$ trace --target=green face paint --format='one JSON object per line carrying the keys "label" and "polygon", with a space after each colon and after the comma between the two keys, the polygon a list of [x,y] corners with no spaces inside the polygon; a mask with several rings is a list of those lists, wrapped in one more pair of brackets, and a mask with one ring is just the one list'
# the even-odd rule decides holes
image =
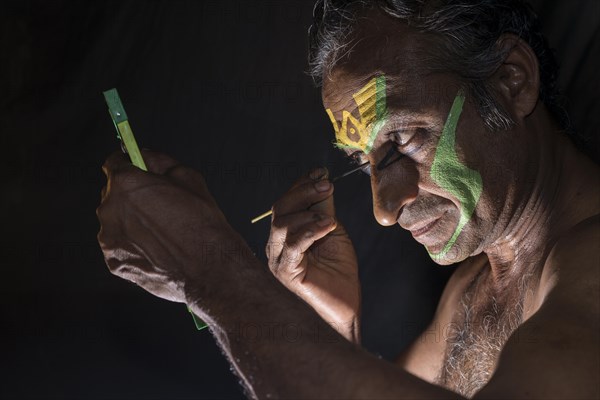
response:
{"label": "green face paint", "polygon": [[348,110],[342,110],[342,122],[340,127],[330,109],[325,109],[334,127],[337,141],[335,145],[340,148],[356,149],[368,154],[371,150],[375,139],[380,130],[385,124],[387,117],[385,76],[382,75],[372,79],[362,88],[357,92],[353,96],[358,107],[360,119],[356,119]]}
{"label": "green face paint", "polygon": [[456,241],[462,230],[471,218],[482,192],[482,179],[478,171],[469,168],[460,162],[455,150],[456,127],[463,108],[465,97],[461,89],[456,96],[440,137],[430,172],[432,180],[441,188],[449,192],[459,201],[460,217],[457,227],[449,240],[441,251],[435,254],[429,253],[434,260],[440,260],[445,257]]}

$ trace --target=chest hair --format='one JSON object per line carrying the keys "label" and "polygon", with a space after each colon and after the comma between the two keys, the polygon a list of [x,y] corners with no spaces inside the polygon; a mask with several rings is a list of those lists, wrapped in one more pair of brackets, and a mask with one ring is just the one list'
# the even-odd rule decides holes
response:
{"label": "chest hair", "polygon": [[522,322],[523,318],[523,310],[524,294],[527,277],[523,276],[517,285],[513,286],[512,293],[505,294],[501,297],[492,293],[484,283],[487,274],[486,269],[482,269],[475,277],[463,294],[452,324],[448,327],[446,337],[446,348],[443,366],[437,379],[437,383],[468,398],[470,398],[488,382],[495,369],[501,351],[509,337]]}

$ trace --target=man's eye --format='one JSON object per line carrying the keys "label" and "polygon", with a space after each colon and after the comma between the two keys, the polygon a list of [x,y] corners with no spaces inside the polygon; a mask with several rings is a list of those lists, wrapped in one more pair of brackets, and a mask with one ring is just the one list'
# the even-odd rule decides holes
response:
{"label": "man's eye", "polygon": [[430,135],[428,129],[423,127],[419,127],[414,129],[409,129],[394,131],[387,134],[388,139],[395,144],[399,152],[400,152],[406,155],[413,154],[420,150],[420,149]]}
{"label": "man's eye", "polygon": [[405,130],[401,130],[403,131],[394,131],[389,133],[388,136],[393,142],[399,146],[404,146],[408,144],[414,135],[414,132]]}

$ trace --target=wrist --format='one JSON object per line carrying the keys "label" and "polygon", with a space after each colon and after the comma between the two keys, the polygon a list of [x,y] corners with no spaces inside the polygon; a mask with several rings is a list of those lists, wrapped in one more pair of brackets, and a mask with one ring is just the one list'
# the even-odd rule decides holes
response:
{"label": "wrist", "polygon": [[212,314],[209,310],[215,310],[221,305],[240,296],[250,280],[257,280],[254,276],[258,271],[262,269],[260,263],[244,240],[234,231],[233,234],[219,236],[199,243],[193,259],[187,268],[183,284],[183,290],[186,302],[189,308],[204,319],[206,313]]}

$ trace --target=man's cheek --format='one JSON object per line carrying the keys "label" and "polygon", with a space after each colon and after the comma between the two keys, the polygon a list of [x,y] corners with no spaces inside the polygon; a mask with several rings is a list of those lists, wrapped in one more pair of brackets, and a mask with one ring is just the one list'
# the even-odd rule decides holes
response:
{"label": "man's cheek", "polygon": [[436,148],[435,154],[430,173],[432,181],[455,198],[459,205],[460,215],[456,228],[444,247],[440,252],[430,255],[435,259],[442,259],[452,249],[463,229],[471,218],[479,201],[483,188],[483,184],[480,172],[470,168],[461,162],[456,151],[456,132],[459,119],[462,113],[465,97],[463,92],[459,91],[455,98]]}

